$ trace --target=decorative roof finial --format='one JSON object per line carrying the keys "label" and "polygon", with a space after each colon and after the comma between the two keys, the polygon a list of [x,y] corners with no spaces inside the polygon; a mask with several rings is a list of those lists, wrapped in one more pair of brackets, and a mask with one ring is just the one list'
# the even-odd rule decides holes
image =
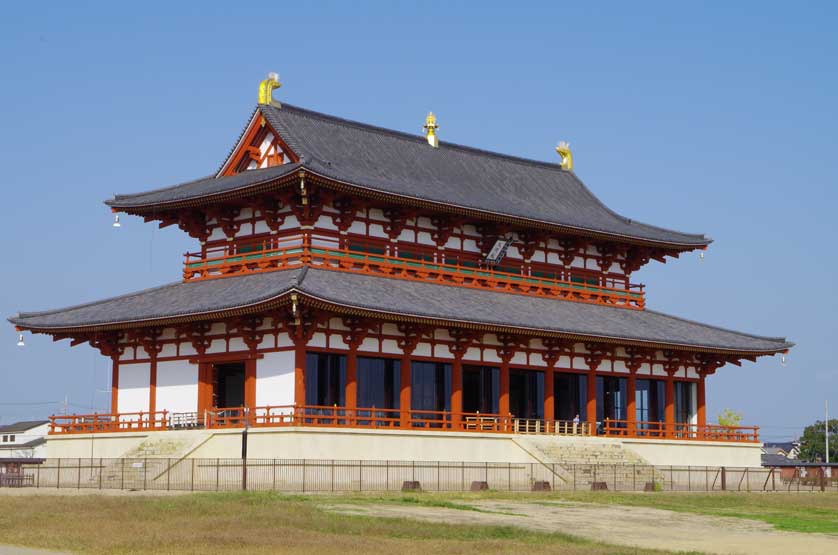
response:
{"label": "decorative roof finial", "polygon": [[573,170],[573,161],[572,154],[569,143],[565,141],[560,141],[557,147],[556,146],[556,151],[560,156],[562,160],[561,163],[561,168],[567,170]]}
{"label": "decorative roof finial", "polygon": [[259,86],[259,98],[258,103],[261,105],[270,105],[281,109],[281,104],[278,102],[272,99],[273,90],[281,87],[281,83],[279,81],[279,75],[275,72],[270,72],[265,80],[262,81]]}
{"label": "decorative roof finial", "polygon": [[439,127],[436,123],[436,116],[431,111],[426,118],[425,124],[422,129],[425,131],[428,144],[435,148],[438,148],[438,138],[436,135],[436,131]]}

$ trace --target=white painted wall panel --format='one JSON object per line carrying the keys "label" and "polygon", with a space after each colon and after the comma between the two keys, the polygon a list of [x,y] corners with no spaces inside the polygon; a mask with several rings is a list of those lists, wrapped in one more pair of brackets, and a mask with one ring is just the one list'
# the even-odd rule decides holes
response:
{"label": "white painted wall panel", "polygon": [[166,410],[170,412],[195,412],[197,408],[198,386],[198,366],[185,360],[159,362],[157,366],[157,387],[156,391],[157,399],[157,410]]}
{"label": "white painted wall panel", "polygon": [[119,366],[118,401],[118,409],[120,413],[149,411],[150,372],[150,363],[139,363],[137,364],[127,364]]}
{"label": "white painted wall panel", "polygon": [[[295,401],[294,396],[294,351],[280,351],[282,352],[266,353],[264,358],[257,360],[256,373],[257,377],[256,386],[256,406],[270,406],[293,405]],[[299,403],[304,403],[305,399],[299,399]]]}

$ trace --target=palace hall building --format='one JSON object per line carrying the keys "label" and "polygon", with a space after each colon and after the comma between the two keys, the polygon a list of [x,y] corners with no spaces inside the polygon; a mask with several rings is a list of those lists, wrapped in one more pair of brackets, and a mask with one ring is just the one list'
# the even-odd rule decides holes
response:
{"label": "palace hall building", "polygon": [[[575,174],[569,146],[560,142],[554,164],[442,142],[434,115],[428,114],[421,135],[398,132],[277,102],[271,95],[280,84],[273,75],[260,84],[259,102],[227,157],[211,176],[145,192],[117,195],[106,202],[116,214],[132,214],[160,227],[175,226],[194,240],[194,251],[186,253],[179,282],[61,309],[21,313],[9,319],[20,330],[92,345],[113,362],[110,414],[53,416],[47,445],[49,456],[88,456],[91,446],[77,447],[72,441],[95,434],[106,456],[116,456],[154,434],[230,434],[247,426],[254,434],[254,456],[297,458],[412,458],[471,460],[505,456],[497,441],[548,435],[555,442],[618,442],[656,463],[711,464],[759,461],[758,427],[724,427],[707,421],[705,383],[726,365],[787,352],[791,342],[715,327],[647,309],[644,286],[632,282],[641,267],[708,247],[709,238],[637,222],[608,209]],[[212,439],[212,456],[238,456],[233,443]]]}

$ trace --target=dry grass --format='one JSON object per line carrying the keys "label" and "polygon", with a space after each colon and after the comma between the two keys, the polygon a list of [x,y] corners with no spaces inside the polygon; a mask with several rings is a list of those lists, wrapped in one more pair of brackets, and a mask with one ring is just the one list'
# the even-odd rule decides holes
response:
{"label": "dry grass", "polygon": [[[0,496],[0,542],[4,543],[93,554],[210,554],[221,553],[264,554],[315,553],[319,555],[392,552],[400,555],[457,554],[559,553],[580,555],[646,553],[639,550],[602,545],[564,535],[529,532],[515,527],[477,526],[419,523],[410,520],[386,519],[341,515],[323,511],[316,505],[328,499],[284,496],[272,493],[226,493],[159,497],[145,496],[56,495]],[[448,503],[441,499],[428,499],[429,503]]]}

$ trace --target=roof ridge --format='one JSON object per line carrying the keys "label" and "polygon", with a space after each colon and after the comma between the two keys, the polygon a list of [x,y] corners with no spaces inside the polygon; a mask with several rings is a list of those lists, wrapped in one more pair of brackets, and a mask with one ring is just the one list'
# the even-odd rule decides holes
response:
{"label": "roof ridge", "polygon": [[[270,106],[264,106],[260,108],[271,108],[280,112],[289,109],[302,115],[327,120],[333,123],[371,132],[383,133],[406,141],[425,145],[426,139],[422,136],[381,126],[374,125],[297,106],[283,102],[282,109]],[[471,154],[488,156],[526,165],[533,165],[560,172],[573,174],[574,172],[561,168],[560,164],[535,159],[522,156],[517,156],[447,141],[439,140],[439,149],[448,148],[465,152]]]}

